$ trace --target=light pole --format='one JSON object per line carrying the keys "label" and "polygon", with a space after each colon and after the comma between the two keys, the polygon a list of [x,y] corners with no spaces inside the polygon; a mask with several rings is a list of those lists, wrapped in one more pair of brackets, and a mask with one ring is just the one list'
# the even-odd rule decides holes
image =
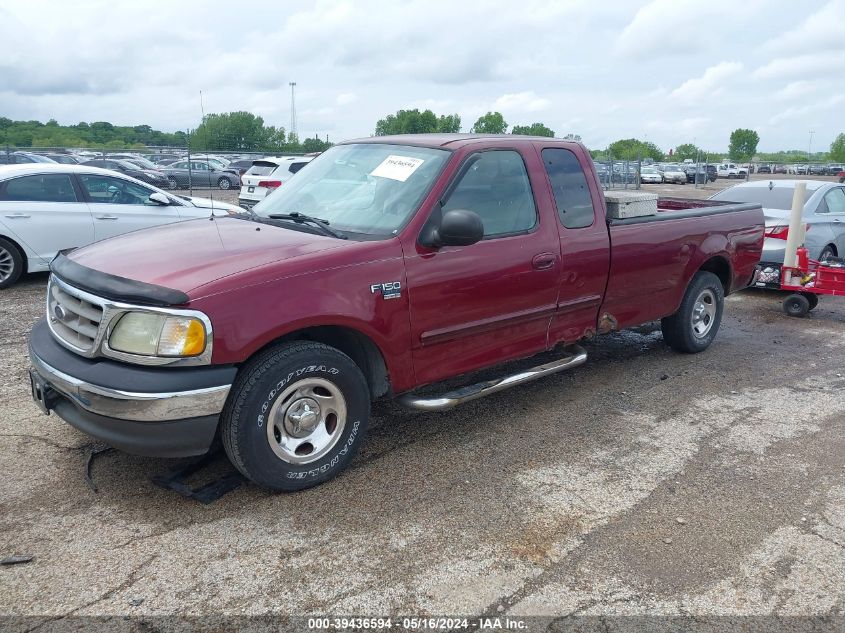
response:
{"label": "light pole", "polygon": [[814,130],[810,130],[809,133],[808,154],[807,156],[808,164],[811,160],[811,155],[812,139],[814,134]]}

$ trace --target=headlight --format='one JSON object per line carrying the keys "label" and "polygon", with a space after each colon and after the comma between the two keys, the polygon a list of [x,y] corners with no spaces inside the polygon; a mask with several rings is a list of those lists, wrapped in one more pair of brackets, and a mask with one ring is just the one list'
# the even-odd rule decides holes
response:
{"label": "headlight", "polygon": [[109,335],[108,344],[112,350],[138,355],[170,357],[188,357],[200,355],[206,349],[206,330],[203,322],[196,318],[184,316],[171,316],[160,314],[141,312],[129,312],[122,316]]}

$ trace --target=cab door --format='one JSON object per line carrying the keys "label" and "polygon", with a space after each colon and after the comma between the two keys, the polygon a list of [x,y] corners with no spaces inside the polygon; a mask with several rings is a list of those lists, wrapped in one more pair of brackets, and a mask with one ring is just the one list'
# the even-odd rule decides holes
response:
{"label": "cab door", "polygon": [[481,217],[484,228],[484,239],[470,246],[433,249],[420,245],[416,235],[414,243],[404,245],[410,312],[413,362],[417,383],[429,383],[511,359],[529,356],[546,348],[549,322],[555,310],[560,272],[560,254],[557,228],[548,213],[548,199],[541,174],[542,168],[535,150],[530,146],[525,153],[511,149],[495,149],[474,153],[466,157],[442,203],[442,213],[454,209],[470,209]]}

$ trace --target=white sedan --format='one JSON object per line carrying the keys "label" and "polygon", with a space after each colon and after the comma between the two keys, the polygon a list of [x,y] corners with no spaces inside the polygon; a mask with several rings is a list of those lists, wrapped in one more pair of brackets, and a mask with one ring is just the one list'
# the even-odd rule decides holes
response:
{"label": "white sedan", "polygon": [[0,289],[10,286],[25,272],[46,271],[57,252],[83,246],[93,242],[131,231],[184,220],[244,212],[240,207],[209,199],[177,196],[113,171],[92,167],[51,163],[34,163],[0,166]]}

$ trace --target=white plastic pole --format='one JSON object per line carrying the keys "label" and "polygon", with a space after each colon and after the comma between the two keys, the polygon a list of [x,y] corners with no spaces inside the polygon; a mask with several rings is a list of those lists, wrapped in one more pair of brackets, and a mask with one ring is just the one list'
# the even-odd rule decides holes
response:
{"label": "white plastic pole", "polygon": [[806,188],[806,183],[802,181],[798,181],[795,186],[785,253],[784,264],[787,267],[794,267],[797,263],[797,248],[804,243],[804,232],[805,227],[803,219],[803,212]]}

